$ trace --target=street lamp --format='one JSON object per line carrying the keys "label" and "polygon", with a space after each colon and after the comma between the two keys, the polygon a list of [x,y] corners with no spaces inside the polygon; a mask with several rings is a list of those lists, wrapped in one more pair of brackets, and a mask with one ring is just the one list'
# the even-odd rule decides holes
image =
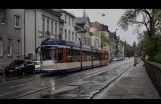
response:
{"label": "street lamp", "polygon": [[[101,14],[101,17],[105,17],[105,13],[95,13],[97,14]],[[102,20],[102,19],[101,18],[101,20]]]}
{"label": "street lamp", "polygon": [[82,40],[83,39],[79,38],[80,46],[80,54],[81,58],[80,56],[81,60],[80,58],[81,62],[81,71],[82,69]]}
{"label": "street lamp", "polygon": [[[81,62],[81,71],[82,69],[82,35],[81,33],[81,38],[79,38],[80,46],[80,52],[81,58],[80,56],[81,60],[80,58]],[[80,30],[76,32],[76,34],[79,33],[87,31],[83,29],[84,30]]]}

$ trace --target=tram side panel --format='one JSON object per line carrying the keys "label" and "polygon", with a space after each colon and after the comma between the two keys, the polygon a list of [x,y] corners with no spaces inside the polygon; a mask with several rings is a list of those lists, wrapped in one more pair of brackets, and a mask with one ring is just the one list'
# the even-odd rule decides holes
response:
{"label": "tram side panel", "polygon": [[63,48],[63,63],[59,63],[57,64],[58,68],[58,72],[62,73],[76,71],[81,70],[80,59],[80,50],[77,50],[69,48]]}
{"label": "tram side panel", "polygon": [[91,56],[91,52],[86,50],[85,52],[85,50],[81,52],[84,53],[82,55],[83,59],[82,62],[83,70],[92,68],[92,61],[90,60],[92,60]]}

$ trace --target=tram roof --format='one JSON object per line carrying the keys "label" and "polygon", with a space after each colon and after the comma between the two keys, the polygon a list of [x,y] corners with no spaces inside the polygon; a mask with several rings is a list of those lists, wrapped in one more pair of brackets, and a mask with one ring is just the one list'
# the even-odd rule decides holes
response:
{"label": "tram roof", "polygon": [[[64,41],[44,41],[46,42],[42,42],[41,45],[42,46],[68,46],[80,48],[80,44],[72,43],[74,42]],[[100,50],[97,48],[92,47],[91,49],[91,46],[85,45],[83,43],[82,48],[84,49],[86,49],[98,51]]]}

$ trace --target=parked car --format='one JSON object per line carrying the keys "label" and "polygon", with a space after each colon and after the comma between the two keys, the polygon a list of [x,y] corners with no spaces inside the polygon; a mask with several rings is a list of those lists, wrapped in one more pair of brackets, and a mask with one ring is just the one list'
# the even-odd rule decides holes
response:
{"label": "parked car", "polygon": [[40,72],[41,71],[40,62],[34,61],[35,68],[35,72]]}
{"label": "parked car", "polygon": [[13,60],[15,61],[11,62],[12,63],[8,65],[5,69],[5,73],[6,77],[10,76],[12,74],[18,74],[24,76],[25,74],[29,74],[30,73],[35,74],[35,66],[33,62],[28,60]]}
{"label": "parked car", "polygon": [[0,68],[0,80],[2,77],[2,68]]}
{"label": "parked car", "polygon": [[126,62],[128,60],[130,59],[127,57],[125,57]]}
{"label": "parked car", "polygon": [[118,61],[118,59],[116,58],[114,58],[113,61]]}

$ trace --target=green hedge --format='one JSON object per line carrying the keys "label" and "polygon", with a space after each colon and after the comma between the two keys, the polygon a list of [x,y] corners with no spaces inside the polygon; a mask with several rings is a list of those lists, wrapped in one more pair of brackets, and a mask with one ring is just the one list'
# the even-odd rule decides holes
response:
{"label": "green hedge", "polygon": [[149,40],[148,38],[147,45],[147,50],[146,50],[149,56],[149,60],[152,61],[159,63],[161,63],[161,35],[159,34],[155,34],[157,35],[153,35]]}
{"label": "green hedge", "polygon": [[156,62],[152,62],[148,60],[143,60],[146,62],[155,66],[160,69],[161,69],[161,64]]}
{"label": "green hedge", "polygon": [[160,63],[161,65],[161,54],[157,54],[154,58],[154,61]]}

